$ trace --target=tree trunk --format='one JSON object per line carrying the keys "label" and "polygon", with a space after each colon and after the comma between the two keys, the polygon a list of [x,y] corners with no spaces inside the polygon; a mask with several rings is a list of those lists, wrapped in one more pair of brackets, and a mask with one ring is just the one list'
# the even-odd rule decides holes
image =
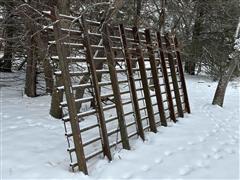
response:
{"label": "tree trunk", "polygon": [[13,45],[14,43],[12,39],[14,36],[15,27],[14,26],[14,17],[10,14],[12,13],[12,9],[11,8],[13,7],[12,2],[9,2],[9,5],[6,6],[6,10],[7,14],[6,16],[7,18],[5,23],[4,32],[5,43],[4,50],[4,54],[2,58],[0,60],[0,71],[5,72],[11,72],[12,65],[13,51]]}
{"label": "tree trunk", "polygon": [[198,0],[196,3],[196,13],[197,11],[195,22],[193,29],[193,33],[192,42],[191,46],[192,50],[191,54],[193,54],[185,64],[185,68],[184,68],[187,73],[191,75],[195,75],[195,70],[197,61],[201,54],[201,42],[198,40],[202,39],[200,37],[200,35],[203,30],[203,26],[205,10],[204,8],[205,8],[204,4],[206,4],[205,1],[206,0]]}
{"label": "tree trunk", "polygon": [[38,56],[39,61],[43,63],[44,76],[45,80],[46,88],[46,93],[50,93],[51,94],[53,90],[53,72],[52,67],[50,63],[50,60],[46,58],[47,56],[48,38],[44,35],[46,34],[41,33],[37,33],[36,35],[35,33],[34,39],[36,40],[38,48],[37,50]]}
{"label": "tree trunk", "polygon": [[139,25],[141,13],[142,5],[142,0],[136,0],[136,6],[135,4],[136,8],[136,12],[134,13],[136,13],[134,17],[134,22],[133,23],[135,27],[138,27]]}
{"label": "tree trunk", "polygon": [[26,24],[26,28],[30,30],[27,36],[27,65],[26,72],[25,89],[25,94],[30,97],[36,97],[36,85],[37,73],[36,69],[37,67],[37,61],[36,48],[34,40],[32,37],[33,32],[31,22],[28,21]]}
{"label": "tree trunk", "polygon": [[[55,79],[55,87],[53,88],[52,95],[50,111],[50,115],[54,117],[54,118],[61,119],[63,115],[62,110],[62,109],[60,106],[60,104],[63,100],[63,92],[59,92],[56,87],[58,86],[62,86],[63,84],[62,79],[57,77]],[[55,0],[53,1],[49,1],[49,6],[54,7],[52,6],[57,6],[61,14],[69,15],[70,13],[70,1],[68,0]],[[63,28],[68,28],[69,24],[69,22],[65,22],[67,23],[62,23]],[[49,73],[48,69],[49,68],[45,69],[47,75]],[[48,66],[50,65],[46,64],[45,63],[46,67],[50,67]],[[66,52],[69,54],[70,54],[70,52]]]}
{"label": "tree trunk", "polygon": [[62,91],[58,91],[56,87],[61,86],[62,84],[62,79],[60,77],[56,77],[55,81],[55,85],[53,89],[51,103],[50,111],[50,115],[54,117],[54,118],[61,119],[63,116],[62,107],[61,109],[60,104],[63,100],[63,93]]}
{"label": "tree trunk", "polygon": [[[133,25],[136,27],[139,27],[141,13],[142,5],[142,0],[136,0],[136,6],[135,4],[136,8],[136,12],[135,13]],[[133,60],[132,67],[135,68],[137,67],[137,60]]]}
{"label": "tree trunk", "polygon": [[222,107],[223,105],[225,94],[227,87],[227,86],[232,75],[234,71],[238,65],[239,63],[240,53],[236,51],[233,56],[235,58],[233,58],[228,70],[227,73],[222,76],[219,81],[214,97],[212,104],[214,105],[218,105]]}
{"label": "tree trunk", "polygon": [[[82,98],[84,94],[86,88],[84,87],[80,88],[79,87],[76,91],[75,98],[78,99]],[[89,75],[84,75],[80,81],[79,85],[80,84],[83,84],[88,82],[90,77]],[[97,62],[96,64],[96,68],[97,70],[102,69],[103,65],[103,62]],[[77,103],[76,106],[78,111],[80,111],[80,109],[82,105],[81,103]],[[100,83],[102,76],[102,75],[100,72],[98,75],[98,80]],[[94,107],[94,103],[92,100],[91,105],[91,107]]]}

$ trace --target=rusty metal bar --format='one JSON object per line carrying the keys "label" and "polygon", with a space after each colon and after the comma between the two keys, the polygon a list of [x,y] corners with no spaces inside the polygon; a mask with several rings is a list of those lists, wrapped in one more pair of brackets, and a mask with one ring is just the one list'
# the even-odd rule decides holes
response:
{"label": "rusty metal bar", "polygon": [[141,113],[140,115],[138,100],[136,88],[135,84],[133,71],[132,66],[132,60],[130,54],[128,50],[128,47],[125,32],[123,24],[119,25],[120,32],[122,41],[122,43],[124,50],[127,67],[129,81],[130,85],[130,89],[132,97],[132,99],[134,107],[134,111],[137,127],[139,136],[144,140],[145,140],[143,127],[141,119]]}
{"label": "rusty metal bar", "polygon": [[163,126],[167,126],[167,122],[165,116],[164,107],[163,103],[161,90],[160,88],[160,84],[158,76],[157,66],[154,54],[150,31],[151,30],[147,29],[145,31],[145,35],[147,44],[148,54],[150,61],[152,77],[154,85],[156,98],[157,100],[158,108],[160,116],[161,124]]}
{"label": "rusty metal bar", "polygon": [[133,35],[134,38],[136,43],[137,43],[136,48],[137,59],[138,61],[140,72],[142,80],[144,96],[145,96],[145,100],[147,108],[148,115],[150,127],[151,131],[156,133],[157,131],[155,120],[153,113],[153,109],[150,95],[148,83],[147,77],[145,64],[142,51],[140,45],[140,40],[137,27],[133,27],[132,31]]}
{"label": "rusty metal bar", "polygon": [[170,111],[170,116],[173,121],[176,122],[175,112],[174,111],[173,102],[170,86],[168,74],[166,66],[165,56],[164,55],[162,43],[161,36],[160,32],[157,32],[157,36],[158,44],[160,55],[161,61],[160,61],[162,69],[162,71],[164,78],[165,86],[167,95],[169,111]]}

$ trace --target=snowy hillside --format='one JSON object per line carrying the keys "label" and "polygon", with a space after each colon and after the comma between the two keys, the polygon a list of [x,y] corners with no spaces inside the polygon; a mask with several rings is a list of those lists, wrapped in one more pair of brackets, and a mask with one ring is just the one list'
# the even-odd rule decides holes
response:
{"label": "snowy hillside", "polygon": [[133,146],[131,151],[123,150],[119,152],[115,152],[114,159],[110,164],[105,160],[98,160],[90,166],[90,176],[85,176],[81,173],[73,173],[69,171],[69,159],[66,148],[63,125],[61,121],[52,118],[48,115],[50,97],[46,96],[34,98],[33,99],[22,96],[21,88],[15,87],[14,84],[8,87],[0,87],[1,92],[1,175],[3,179],[47,179],[51,178],[60,179],[160,179],[239,179],[239,122],[240,118],[239,109],[239,91],[240,89],[239,82],[231,82],[228,88],[223,108],[211,105],[212,98],[217,84],[212,82],[207,79],[198,77],[187,77],[187,84],[190,102],[192,110],[192,114],[186,115],[184,119],[179,118],[178,124],[172,124],[168,127],[158,127],[158,134],[148,133],[146,143],[136,139],[132,141]]}

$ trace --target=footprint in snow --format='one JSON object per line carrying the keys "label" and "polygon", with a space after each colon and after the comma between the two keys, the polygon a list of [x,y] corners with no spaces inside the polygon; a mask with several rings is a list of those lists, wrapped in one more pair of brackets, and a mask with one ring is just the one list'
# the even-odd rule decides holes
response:
{"label": "footprint in snow", "polygon": [[219,131],[217,129],[213,129],[212,131],[213,133],[217,133]]}
{"label": "footprint in snow", "polygon": [[189,166],[190,165],[185,165],[184,167],[179,169],[179,173],[182,177],[183,176],[190,174],[193,170],[193,167]]}
{"label": "footprint in snow", "polygon": [[129,174],[125,174],[121,177],[124,179],[131,179],[132,178],[132,174],[128,173]]}
{"label": "footprint in snow", "polygon": [[231,148],[225,148],[227,149],[223,150],[229,154],[234,154],[236,152]]}
{"label": "footprint in snow", "polygon": [[210,155],[208,154],[203,154],[203,158],[205,159],[209,159],[210,157]]}
{"label": "footprint in snow", "polygon": [[237,140],[233,139],[231,139],[229,143],[229,144],[233,145],[237,144]]}
{"label": "footprint in snow", "polygon": [[220,149],[215,147],[212,147],[211,150],[216,153],[220,151]]}
{"label": "footprint in snow", "polygon": [[52,162],[48,161],[46,164],[46,166],[52,167],[56,166],[56,164]]}
{"label": "footprint in snow", "polygon": [[19,127],[15,126],[10,126],[9,129],[17,129]]}
{"label": "footprint in snow", "polygon": [[141,170],[145,172],[149,170],[151,168],[147,165],[145,165],[141,167]]}
{"label": "footprint in snow", "polygon": [[179,152],[180,151],[184,151],[185,149],[185,148],[180,146],[180,147],[177,148]]}
{"label": "footprint in snow", "polygon": [[11,116],[7,115],[3,115],[3,118],[9,118]]}
{"label": "footprint in snow", "polygon": [[170,156],[174,153],[171,151],[165,151],[164,154],[166,156]]}
{"label": "footprint in snow", "polygon": [[206,161],[200,160],[196,162],[197,167],[204,168],[208,168],[209,166],[209,165]]}
{"label": "footprint in snow", "polygon": [[191,141],[190,142],[189,140],[188,145],[194,145],[195,143]]}
{"label": "footprint in snow", "polygon": [[220,131],[225,132],[226,132],[226,129],[222,128],[220,128]]}
{"label": "footprint in snow", "polygon": [[206,138],[202,137],[199,137],[199,142],[203,142],[207,139]]}
{"label": "footprint in snow", "polygon": [[163,159],[159,158],[161,159],[156,159],[155,162],[157,164],[159,164],[163,162]]}
{"label": "footprint in snow", "polygon": [[227,145],[229,143],[227,142],[219,142],[220,145],[223,146]]}
{"label": "footprint in snow", "polygon": [[213,155],[213,158],[218,160],[223,158],[224,157],[220,154],[217,153]]}
{"label": "footprint in snow", "polygon": [[209,137],[210,135],[210,133],[206,133],[205,137]]}

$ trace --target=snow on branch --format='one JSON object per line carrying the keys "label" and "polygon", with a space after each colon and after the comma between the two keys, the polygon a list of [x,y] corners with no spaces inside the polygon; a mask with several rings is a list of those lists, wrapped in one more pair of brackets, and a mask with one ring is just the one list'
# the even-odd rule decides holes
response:
{"label": "snow on branch", "polygon": [[240,35],[239,37],[240,30],[240,18],[239,16],[239,21],[236,32],[235,37],[236,41],[235,39],[234,49],[237,51],[240,51]]}
{"label": "snow on branch", "polygon": [[236,51],[240,51],[240,38],[238,38],[235,42],[234,48]]}

